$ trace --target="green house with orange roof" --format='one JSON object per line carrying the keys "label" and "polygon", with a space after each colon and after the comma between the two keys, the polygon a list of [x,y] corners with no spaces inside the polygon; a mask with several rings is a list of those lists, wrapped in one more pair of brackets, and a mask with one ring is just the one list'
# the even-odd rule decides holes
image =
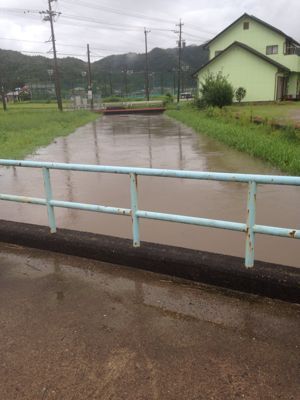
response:
{"label": "green house with orange roof", "polygon": [[225,76],[235,89],[242,87],[246,89],[246,95],[243,102],[278,101],[287,99],[294,100],[300,100],[300,44],[294,39],[275,27],[251,15],[244,14],[207,43],[205,47],[209,49],[209,61],[200,67],[194,76],[197,78],[199,95],[200,84],[208,73],[216,74],[220,72]]}

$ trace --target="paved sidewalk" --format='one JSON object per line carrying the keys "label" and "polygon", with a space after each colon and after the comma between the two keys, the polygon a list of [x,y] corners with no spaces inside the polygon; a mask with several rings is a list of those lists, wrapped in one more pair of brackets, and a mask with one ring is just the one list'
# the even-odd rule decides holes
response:
{"label": "paved sidewalk", "polygon": [[163,400],[298,399],[300,391],[300,341],[299,337],[300,319],[300,306],[189,283],[179,280],[173,281],[165,276],[74,257],[0,244],[0,400],[94,399],[109,400]]}

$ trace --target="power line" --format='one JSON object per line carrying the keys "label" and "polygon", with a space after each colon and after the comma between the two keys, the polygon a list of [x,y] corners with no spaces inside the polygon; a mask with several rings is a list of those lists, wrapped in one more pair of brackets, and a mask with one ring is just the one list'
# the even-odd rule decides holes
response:
{"label": "power line", "polygon": [[[82,16],[78,16],[73,14],[65,14],[65,13],[61,15],[62,20],[63,18],[67,19],[93,23],[98,24],[105,26],[111,27],[114,29],[120,30],[137,31],[141,31],[144,27],[140,25],[132,26],[134,25],[118,24],[112,24],[100,19],[89,17]],[[171,29],[151,27],[150,29],[155,31],[174,32],[174,29]]]}
{"label": "power line", "polygon": [[116,24],[112,24],[105,22],[105,21],[89,17],[78,16],[70,14],[65,14],[60,17],[63,19],[67,19],[79,21],[88,22],[92,23],[109,27],[109,29],[114,30],[123,31],[127,30],[128,31],[133,31],[142,30],[142,26],[122,25]]}
{"label": "power line", "polygon": [[[59,16],[62,17],[60,18],[78,21],[89,22],[105,26],[111,27],[112,30],[119,30],[138,31],[143,29],[143,25],[137,26],[128,25],[112,24],[108,23],[104,20],[97,19],[90,17],[79,16],[71,14],[64,14]],[[0,8],[1,11],[5,11],[20,14],[18,13],[25,14],[27,18],[28,14],[32,13],[41,14],[41,12],[36,10],[15,9],[15,8],[11,9],[5,8]],[[166,29],[162,29],[158,28],[155,30],[159,30],[164,31],[164,30],[169,31]],[[62,23],[60,22],[60,24],[64,24]]]}
{"label": "power line", "polygon": [[[164,38],[168,38],[172,40],[172,43],[174,39],[174,35],[175,31],[173,30],[171,31],[170,29],[170,33],[166,33],[164,34]],[[161,34],[160,36],[159,33],[154,31],[153,33],[151,28],[151,30],[152,34],[156,36],[158,36],[158,34],[161,39]],[[171,33],[172,32],[174,33]]]}
{"label": "power line", "polygon": [[[111,28],[109,29],[121,31],[119,30],[126,31],[139,31],[144,27],[140,26],[136,26],[121,24],[111,24],[104,21],[103,20],[90,17],[80,16],[75,15],[71,14],[62,14],[61,17],[63,19],[76,20],[78,21],[89,22],[106,26],[110,27]],[[160,28],[154,27],[150,27],[151,31],[164,32],[174,32],[174,29]],[[205,41],[209,39],[207,38],[202,38],[186,31],[185,30],[185,34],[191,37],[201,40]]]}
{"label": "power line", "polygon": [[[174,20],[158,18],[159,17],[152,17],[148,15],[140,13],[134,12],[130,12],[130,13],[123,10],[105,6],[93,4],[79,0],[77,0],[75,5],[80,5],[85,7],[86,8],[97,9],[110,13],[117,14],[123,16],[129,16],[135,18],[147,20],[151,20],[161,22],[174,24],[175,22]],[[68,3],[73,5],[74,7],[74,2],[71,0],[62,0],[62,2]]]}
{"label": "power line", "polygon": [[[14,41],[18,42],[35,43],[47,45],[49,41],[43,41],[29,40],[12,38],[8,38],[0,37],[0,40]],[[62,47],[72,47],[76,48],[85,49],[85,46],[81,46],[74,44],[68,43],[59,43],[59,46]],[[93,49],[98,51],[110,51],[110,49],[97,48],[93,46]],[[69,55],[69,54],[58,52],[56,53],[64,55]],[[20,50],[24,52],[26,51]]]}
{"label": "power line", "polygon": [[[93,18],[91,17],[79,16],[71,14],[60,14],[61,19],[73,20],[78,21],[95,23],[104,26],[109,27],[110,30],[137,31],[142,30],[144,26],[138,25],[140,26],[136,26],[121,24],[112,24],[108,23],[104,20]],[[0,8],[2,10],[15,13],[15,12],[29,15],[27,14],[33,13],[40,14],[40,12],[36,10],[23,9],[19,9],[13,8],[12,9],[6,8]],[[151,27],[151,31],[174,32],[174,30],[172,29],[161,28]],[[186,31],[185,32],[186,35],[199,40],[200,41],[202,40],[205,41],[209,39],[207,38],[200,37]],[[60,24],[65,24],[70,25],[70,22],[68,23],[60,21]],[[199,33],[206,33],[211,34],[203,31]],[[196,30],[199,32],[199,28]],[[76,24],[71,24],[72,26]]]}
{"label": "power line", "polygon": [[[66,19],[73,20],[77,21],[90,22],[102,25],[111,26],[113,29],[118,30],[123,27],[133,31],[138,30],[142,30],[143,26],[122,25],[118,24],[112,24],[108,23],[104,20],[101,20],[89,17],[78,16],[70,14],[65,14],[60,18]],[[11,9],[7,8],[0,8],[1,11],[3,11],[19,15],[19,14],[23,14],[27,17],[33,17],[33,16],[29,14],[39,14],[44,13],[36,10],[14,9],[16,8]],[[59,24],[67,24],[65,23],[59,22],[61,23]],[[76,26],[78,26],[77,23]]]}
{"label": "power line", "polygon": [[208,38],[200,37],[189,33],[185,31],[184,32],[183,31],[184,35],[193,39],[197,39],[196,40],[205,42],[206,41],[210,39]]}
{"label": "power line", "polygon": [[[9,51],[17,51],[21,53],[33,54],[38,55],[50,55],[52,52],[33,51],[17,50],[6,50]],[[86,54],[85,54],[65,53],[57,52],[57,54],[67,56],[81,57],[85,58],[86,56]],[[106,56],[96,55],[92,55],[91,53],[91,57],[94,58],[103,58]]]}
{"label": "power line", "polygon": [[[187,24],[189,27],[190,28],[195,31],[198,31],[199,33],[199,27],[195,25],[188,23]],[[212,32],[203,30],[200,31],[207,34],[210,36],[215,36],[216,34],[216,32]]]}
{"label": "power line", "polygon": [[0,37],[0,40],[14,41],[21,42],[36,43],[43,44],[47,44],[47,42],[45,41],[28,40],[23,39],[9,38],[4,37]]}
{"label": "power line", "polygon": [[[148,17],[150,16],[145,14],[139,13],[132,13],[124,12],[124,10],[103,6],[98,5],[89,3],[90,2],[85,2],[81,0],[77,0],[75,5],[81,5],[85,7],[85,8],[96,9],[107,12],[117,14],[123,16],[130,16],[136,18],[157,21],[166,23],[170,23],[174,24],[175,21],[173,20],[157,18],[158,17]],[[193,30],[197,30],[199,33],[199,27],[196,26],[191,24],[187,24]],[[201,30],[203,31],[201,32],[210,35],[215,35],[215,33],[210,32]],[[63,2],[70,3],[74,4],[73,0],[60,0]],[[162,30],[164,29],[159,29]]]}
{"label": "power line", "polygon": [[[72,21],[76,20],[82,22],[88,22],[100,25],[107,27],[107,29],[112,30],[120,31],[120,29],[127,31],[136,32],[141,30],[142,28],[141,26],[123,25],[117,25],[109,23],[105,21],[94,18],[74,15],[70,14],[63,14],[62,18],[70,19],[67,24],[75,25]],[[171,38],[171,35],[168,34],[168,32],[175,32],[174,29],[170,29],[154,27],[150,29],[154,31],[152,32],[157,35],[158,32],[165,32],[163,36]],[[41,12],[37,10],[21,9],[15,9],[17,8],[10,9],[6,8],[4,9],[13,12],[21,12],[25,14],[32,12],[34,13],[45,14],[45,12]],[[191,33],[185,31],[185,35],[192,38],[198,41],[207,41],[207,39],[201,38]],[[59,44],[63,47],[78,47],[82,48],[81,46],[69,44]],[[63,53],[58,53],[63,55],[79,57],[83,57],[82,55]],[[111,51],[111,49],[96,49],[94,50],[107,51]],[[61,16],[61,13],[55,12],[55,16]],[[93,59],[97,57],[101,58],[103,56],[93,56]],[[52,2],[57,0],[49,0]],[[83,3],[83,2],[79,0],[79,3]],[[65,22],[59,22],[63,24]],[[36,40],[31,42],[37,42]],[[183,34],[183,32],[180,33]]]}
{"label": "power line", "polygon": [[1,11],[12,12],[18,13],[25,14],[33,13],[40,14],[40,11],[38,10],[26,9],[12,8],[4,7],[0,7]]}
{"label": "power line", "polygon": [[[34,43],[38,44],[47,45],[49,41],[44,41],[30,40],[11,38],[4,37],[0,37],[0,40],[3,40],[28,43]],[[85,46],[78,45],[70,43],[66,43],[58,42],[60,47],[70,47],[74,48],[85,49]],[[57,52],[57,54],[65,56],[84,57],[85,57],[85,54],[71,53]],[[19,51],[23,53],[40,54],[49,54],[49,52],[45,52],[41,51],[40,52],[36,51],[14,50],[15,51]],[[107,51],[111,52],[112,49],[94,47],[98,45],[92,45],[91,48],[92,46],[93,51]],[[103,58],[106,56],[102,55],[96,54],[91,53],[91,57],[94,58]],[[151,28],[151,31],[154,35],[157,34],[157,33],[154,28],[154,32],[153,33]],[[172,38],[169,34],[168,37]],[[159,30],[157,28],[156,31]],[[183,34],[187,35],[186,33]],[[167,30],[170,31],[172,30]]]}

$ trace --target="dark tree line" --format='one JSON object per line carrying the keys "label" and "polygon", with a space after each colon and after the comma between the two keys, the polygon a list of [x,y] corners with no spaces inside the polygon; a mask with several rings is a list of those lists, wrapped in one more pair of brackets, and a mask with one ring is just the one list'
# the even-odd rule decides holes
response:
{"label": "dark tree line", "polygon": [[[100,91],[105,97],[117,93],[125,95],[133,92],[144,91],[144,72],[145,58],[144,54],[129,53],[122,55],[114,55],[106,57],[92,64],[93,83],[95,90]],[[42,56],[28,56],[18,52],[0,49],[0,79],[7,91],[31,83],[52,82],[48,71],[53,68],[52,60]],[[161,49],[157,48],[149,52],[150,87],[157,92],[164,92],[165,88],[170,88],[174,86],[177,62],[177,49]],[[59,59],[59,66],[62,86],[64,93],[77,87],[85,87],[86,81],[83,72],[87,70],[87,62],[74,58],[68,57]],[[187,46],[183,53],[183,73],[182,88],[194,86],[194,81],[191,76],[194,71],[207,61],[209,53],[201,46]]]}

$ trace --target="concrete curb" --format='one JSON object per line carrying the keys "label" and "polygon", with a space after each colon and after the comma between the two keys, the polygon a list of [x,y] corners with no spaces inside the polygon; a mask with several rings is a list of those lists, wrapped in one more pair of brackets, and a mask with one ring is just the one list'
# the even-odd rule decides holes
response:
{"label": "concrete curb", "polygon": [[103,235],[64,229],[60,229],[56,234],[50,234],[48,227],[23,223],[0,220],[0,241],[19,245],[102,261],[146,270],[231,289],[296,303],[300,303],[300,269],[257,261],[253,269],[246,269],[241,258],[183,248],[143,242],[141,248],[132,248],[132,240]]}

